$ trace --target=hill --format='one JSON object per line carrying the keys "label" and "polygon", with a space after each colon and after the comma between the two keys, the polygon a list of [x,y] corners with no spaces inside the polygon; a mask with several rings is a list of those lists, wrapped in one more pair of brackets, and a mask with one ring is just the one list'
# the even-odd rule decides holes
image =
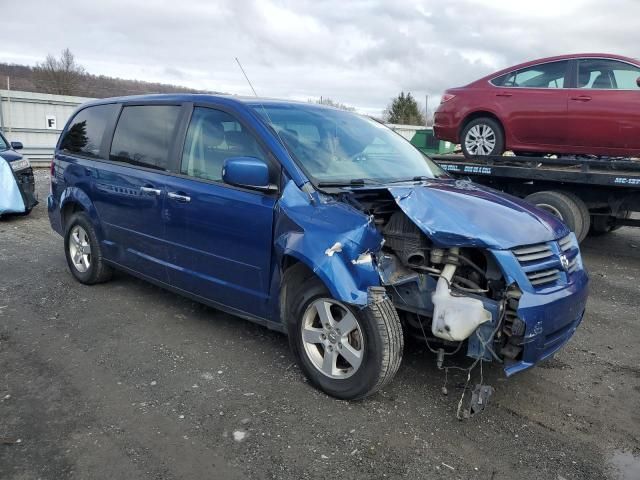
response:
{"label": "hill", "polygon": [[[175,85],[117,78],[101,75],[83,74],[80,78],[75,96],[98,98],[104,98],[118,96],[154,93],[204,93],[204,91]],[[10,77],[12,90],[42,93],[50,93],[38,86],[33,77],[34,68],[23,65],[0,63],[0,88],[6,89],[6,76]]]}

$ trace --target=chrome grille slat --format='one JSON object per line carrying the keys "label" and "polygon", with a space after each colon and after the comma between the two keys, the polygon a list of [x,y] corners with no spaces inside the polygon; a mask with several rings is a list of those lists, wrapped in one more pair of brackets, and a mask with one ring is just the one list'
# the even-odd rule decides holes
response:
{"label": "chrome grille slat", "polygon": [[512,251],[520,263],[527,262],[533,262],[548,258],[553,255],[552,251],[549,245],[545,243],[529,246],[521,247],[513,249]]}
{"label": "chrome grille slat", "polygon": [[529,254],[520,256],[517,256],[517,258],[521,263],[524,262],[531,262],[533,261],[540,260],[548,258],[552,256],[552,253],[550,249],[546,251],[533,254]]}
{"label": "chrome grille slat", "polygon": [[535,286],[554,282],[560,279],[560,272],[556,269],[555,269],[537,273],[535,278],[532,278],[532,275],[529,275],[529,278],[532,285]]}
{"label": "chrome grille slat", "polygon": [[537,272],[528,274],[528,278],[531,280],[535,280],[544,278],[549,276],[556,275],[559,273],[559,269],[551,269],[547,270],[539,271]]}
{"label": "chrome grille slat", "polygon": [[576,256],[570,261],[569,266],[567,270],[569,273],[573,273],[577,268],[577,261],[578,257]]}
{"label": "chrome grille slat", "polygon": [[558,241],[560,248],[563,252],[565,252],[571,249],[572,245],[572,239],[571,235],[567,235]]}

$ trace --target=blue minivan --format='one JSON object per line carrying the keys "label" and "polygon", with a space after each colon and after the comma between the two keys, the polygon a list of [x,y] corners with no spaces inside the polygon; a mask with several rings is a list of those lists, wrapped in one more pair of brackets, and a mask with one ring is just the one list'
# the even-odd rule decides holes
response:
{"label": "blue minivan", "polygon": [[48,210],[52,228],[64,237],[64,250],[71,274],[84,285],[108,281],[113,269],[121,270],[183,295],[287,334],[295,357],[312,384],[337,398],[356,399],[372,394],[390,382],[401,362],[405,334],[425,341],[441,363],[445,355],[461,350],[475,360],[498,362],[509,376],[552,355],[572,337],[585,312],[588,282],[575,236],[557,218],[516,198],[450,176],[399,135],[374,120],[353,113],[308,103],[208,95],[153,95],[100,100],[81,106],[69,120],[58,142],[52,169]]}

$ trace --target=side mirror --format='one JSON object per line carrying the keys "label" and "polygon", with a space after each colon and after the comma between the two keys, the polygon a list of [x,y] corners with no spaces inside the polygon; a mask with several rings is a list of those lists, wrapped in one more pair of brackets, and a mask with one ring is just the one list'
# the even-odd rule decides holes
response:
{"label": "side mirror", "polygon": [[11,142],[11,148],[14,150],[19,150],[23,149],[23,145],[22,142]]}
{"label": "side mirror", "polygon": [[277,186],[269,183],[269,170],[267,164],[262,160],[252,157],[231,157],[225,159],[222,172],[222,177],[224,182],[232,185],[254,189],[264,191],[273,191],[277,190]]}
{"label": "side mirror", "polygon": [[640,77],[638,77],[636,81],[638,87],[640,87]]}

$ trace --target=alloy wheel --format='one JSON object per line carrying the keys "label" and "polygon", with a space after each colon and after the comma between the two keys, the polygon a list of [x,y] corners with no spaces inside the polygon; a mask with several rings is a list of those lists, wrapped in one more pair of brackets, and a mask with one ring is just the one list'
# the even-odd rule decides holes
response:
{"label": "alloy wheel", "polygon": [[465,146],[468,152],[473,155],[489,155],[495,148],[497,139],[494,130],[488,125],[483,123],[479,123],[470,128],[465,137]]}
{"label": "alloy wheel", "polygon": [[84,273],[89,270],[91,263],[91,248],[88,235],[85,229],[79,225],[75,225],[70,232],[69,241],[69,251],[71,260],[74,266],[79,272]]}
{"label": "alloy wheel", "polygon": [[327,298],[320,298],[313,301],[307,308],[303,317],[301,333],[303,345],[308,358],[314,366],[324,375],[333,379],[345,379],[356,373],[363,361],[364,349],[364,338],[359,324],[354,314],[343,304],[335,300]]}

